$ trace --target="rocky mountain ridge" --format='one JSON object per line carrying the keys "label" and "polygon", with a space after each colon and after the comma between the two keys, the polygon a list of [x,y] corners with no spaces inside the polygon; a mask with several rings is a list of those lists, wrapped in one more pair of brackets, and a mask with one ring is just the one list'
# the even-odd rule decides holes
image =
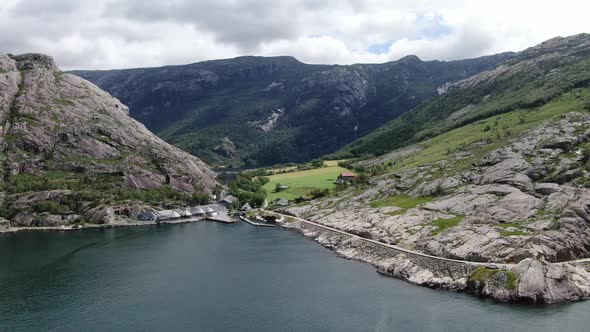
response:
{"label": "rocky mountain ridge", "polygon": [[[390,255],[366,250],[354,241],[320,232],[307,232],[312,237],[347,257],[370,262],[382,272],[423,285],[461,290],[503,301],[549,303],[590,298],[590,228],[590,51],[590,35],[582,35],[555,39],[524,51],[496,68],[458,83],[443,95],[407,113],[356,147],[367,147],[375,138],[409,139],[410,144],[371,158],[350,162],[348,166],[365,175],[363,180],[336,191],[332,197],[286,209],[291,214],[364,237],[440,257],[469,261],[496,263],[499,267],[483,267],[469,271],[452,271],[421,264],[404,255]],[[409,132],[403,131],[411,122],[417,129]]]}
{"label": "rocky mountain ridge", "polygon": [[[449,275],[442,271],[416,266],[410,258],[384,255],[368,255],[351,241],[319,232],[308,234],[346,257],[368,261],[386,273],[423,285],[469,291],[503,301],[560,302],[590,297],[590,264],[549,265],[545,262],[560,262],[590,257],[590,190],[587,185],[590,175],[585,166],[590,135],[590,115],[582,109],[578,112],[564,113],[534,127],[510,140],[507,145],[490,151],[477,158],[472,156],[480,153],[482,146],[477,141],[463,154],[453,154],[446,160],[424,164],[401,171],[374,176],[367,187],[350,188],[331,198],[287,209],[288,213],[365,237],[437,256],[462,260],[516,264],[507,270],[490,270],[483,268],[476,273]],[[409,155],[393,155],[385,163],[399,163]],[[465,159],[474,160],[473,166],[461,169]],[[421,154],[426,150],[415,150],[412,154]]]}
{"label": "rocky mountain ridge", "polygon": [[[114,206],[120,203],[141,204],[143,198],[156,193],[164,200],[165,196],[188,195],[196,192],[211,193],[217,184],[214,173],[201,160],[166,143],[147,130],[143,125],[129,117],[127,107],[93,84],[76,76],[61,72],[50,57],[38,54],[0,55],[0,106],[2,161],[3,216],[15,226],[52,225],[66,224],[81,219],[100,223],[112,217]],[[98,217],[87,212],[96,208],[107,211]]]}
{"label": "rocky mountain ridge", "polygon": [[[437,94],[437,88],[446,83],[459,80],[488,69],[509,58],[511,53],[457,61],[422,61],[414,56],[383,64],[360,64],[347,66],[315,65],[304,64],[291,57],[249,57],[201,62],[189,65],[139,69],[100,71],[74,71],[73,73],[91,81],[114,95],[130,106],[130,114],[166,140],[215,164],[231,164],[266,165],[278,163],[308,161],[337,149]],[[228,139],[236,148],[237,154],[219,153],[218,146]],[[258,125],[271,117],[278,109],[285,110],[270,127]]]}
{"label": "rocky mountain ridge", "polygon": [[581,34],[567,37],[558,37],[517,53],[511,58],[494,68],[444,86],[442,90],[443,94],[426,102],[347,146],[339,153],[339,157],[346,156],[359,156],[373,154],[384,154],[394,149],[427,139],[450,130],[497,114],[509,112],[515,109],[540,106],[565,92],[578,87],[586,86],[590,79],[590,34]]}

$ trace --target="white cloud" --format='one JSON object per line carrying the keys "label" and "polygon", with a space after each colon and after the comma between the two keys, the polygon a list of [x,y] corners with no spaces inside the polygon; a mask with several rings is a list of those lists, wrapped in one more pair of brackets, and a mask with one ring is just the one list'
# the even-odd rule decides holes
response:
{"label": "white cloud", "polygon": [[437,59],[445,60],[472,57],[511,50],[517,51],[558,35],[564,36],[590,31],[590,21],[586,18],[590,5],[581,0],[543,1],[524,0],[516,1],[446,0],[442,1],[410,0],[387,1],[383,0],[238,0],[197,1],[181,0],[96,0],[92,2],[73,0],[1,0],[0,5],[0,53],[40,52],[52,55],[63,68],[122,68],[184,63],[249,54],[264,55],[292,55],[311,63],[333,63],[382,62],[394,60],[409,54],[415,54],[424,60]]}

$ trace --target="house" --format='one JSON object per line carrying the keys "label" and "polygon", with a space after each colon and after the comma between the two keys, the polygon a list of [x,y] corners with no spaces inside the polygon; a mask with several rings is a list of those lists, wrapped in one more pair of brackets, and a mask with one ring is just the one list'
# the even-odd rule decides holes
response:
{"label": "house", "polygon": [[192,215],[190,209],[186,208],[182,208],[174,210],[182,217],[191,217]]}
{"label": "house", "polygon": [[355,174],[351,172],[344,172],[340,174],[335,182],[337,184],[343,184],[348,183],[353,180],[355,180],[358,176]]}
{"label": "house", "polygon": [[218,212],[214,210],[210,207],[208,207],[205,209],[207,216],[214,216],[218,215]]}
{"label": "house", "polygon": [[278,198],[274,200],[273,203],[275,206],[287,206],[289,205],[289,201],[285,199],[281,198]]}
{"label": "house", "polygon": [[163,221],[177,219],[181,217],[181,215],[177,212],[173,210],[164,210],[162,211],[157,211],[153,213],[156,215],[156,221]]}
{"label": "house", "polygon": [[194,216],[202,216],[206,214],[206,212],[203,208],[199,206],[195,206],[190,208],[191,214]]}
{"label": "house", "polygon": [[151,221],[156,220],[156,216],[154,212],[150,211],[147,211],[140,213],[137,217],[138,220],[143,221]]}
{"label": "house", "polygon": [[231,195],[228,195],[224,197],[219,203],[227,208],[228,208],[232,205],[238,201],[238,197],[237,199],[236,197]]}
{"label": "house", "polygon": [[249,203],[245,203],[241,208],[240,210],[243,211],[251,211],[252,209],[252,208]]}

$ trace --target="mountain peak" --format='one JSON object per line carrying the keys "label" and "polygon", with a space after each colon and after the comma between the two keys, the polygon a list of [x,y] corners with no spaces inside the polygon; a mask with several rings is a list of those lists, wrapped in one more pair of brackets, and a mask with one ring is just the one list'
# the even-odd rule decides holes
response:
{"label": "mountain peak", "polygon": [[408,55],[399,59],[397,62],[404,63],[409,63],[407,64],[414,63],[421,63],[422,61],[418,56],[414,55]]}
{"label": "mountain peak", "polygon": [[527,49],[517,54],[516,60],[520,60],[530,58],[537,57],[544,54],[557,53],[561,53],[565,55],[571,54],[590,49],[590,34],[584,33],[566,37],[555,37]]}
{"label": "mountain peak", "polygon": [[39,66],[45,69],[52,70],[59,70],[54,60],[51,56],[46,55],[37,53],[25,53],[27,54],[16,55],[8,54],[9,57],[17,62],[18,68],[20,70],[29,70]]}

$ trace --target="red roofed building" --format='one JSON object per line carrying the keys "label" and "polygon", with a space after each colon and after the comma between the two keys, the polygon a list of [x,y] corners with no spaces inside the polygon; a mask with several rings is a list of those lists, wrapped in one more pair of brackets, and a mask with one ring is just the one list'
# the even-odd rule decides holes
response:
{"label": "red roofed building", "polygon": [[351,172],[344,172],[340,174],[335,182],[337,184],[343,184],[353,180],[357,178],[358,176],[355,174]]}

